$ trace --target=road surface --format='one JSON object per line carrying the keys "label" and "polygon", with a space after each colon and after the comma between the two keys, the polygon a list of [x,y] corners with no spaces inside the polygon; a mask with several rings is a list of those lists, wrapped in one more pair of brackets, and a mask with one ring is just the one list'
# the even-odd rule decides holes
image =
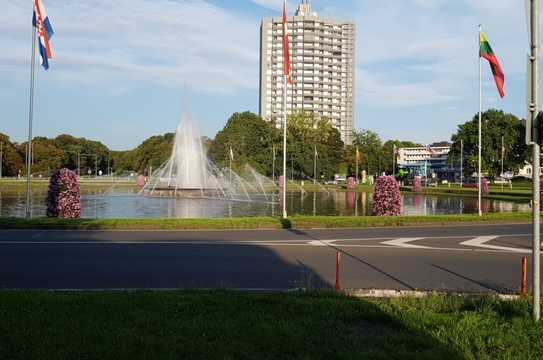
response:
{"label": "road surface", "polygon": [[214,288],[259,289],[326,288],[334,286],[337,251],[342,253],[341,281],[344,288],[370,289],[425,290],[442,290],[480,293],[485,292],[515,293],[519,290],[521,275],[521,257],[531,255],[531,229],[529,225],[480,225],[440,227],[322,230],[220,231],[20,231],[0,230],[0,288],[9,289],[125,289]]}

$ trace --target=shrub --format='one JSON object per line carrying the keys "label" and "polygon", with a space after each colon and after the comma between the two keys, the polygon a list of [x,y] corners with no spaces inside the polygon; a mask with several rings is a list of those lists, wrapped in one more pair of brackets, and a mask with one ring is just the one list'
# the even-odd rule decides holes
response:
{"label": "shrub", "polygon": [[488,195],[489,193],[489,183],[488,179],[484,178],[482,178],[481,181],[482,190],[482,194]]}
{"label": "shrub", "polygon": [[82,213],[82,208],[79,181],[77,176],[73,171],[64,168],[56,171],[51,178],[48,191],[47,202],[47,217],[57,217],[69,219],[76,219],[81,217]]}
{"label": "shrub", "polygon": [[383,176],[378,178],[375,187],[373,202],[373,214],[377,216],[401,216],[401,196],[399,184],[392,176]]}
{"label": "shrub", "polygon": [[417,192],[422,192],[422,181],[420,176],[416,176],[414,180],[414,191]]}

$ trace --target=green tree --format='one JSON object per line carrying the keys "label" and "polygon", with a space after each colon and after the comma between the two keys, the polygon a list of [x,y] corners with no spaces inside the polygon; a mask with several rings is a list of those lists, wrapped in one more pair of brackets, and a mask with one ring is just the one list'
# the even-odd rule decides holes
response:
{"label": "green tree", "polygon": [[94,174],[100,170],[104,173],[107,173],[108,160],[110,160],[110,167],[111,165],[111,156],[110,151],[106,145],[98,141],[89,140],[85,138],[79,138],[66,134],[62,134],[52,140],[54,145],[65,153],[63,166],[72,170],[77,171],[79,166],[82,175],[86,175],[90,169],[91,174]]}
{"label": "green tree", "polygon": [[[490,177],[500,176],[501,170],[501,140],[503,135],[505,148],[504,167],[505,171],[511,171],[515,172],[524,165],[524,163],[528,158],[528,150],[524,140],[524,136],[525,128],[522,121],[512,114],[507,114],[500,110],[490,109],[482,114],[482,171]],[[463,139],[464,147],[464,156],[463,154],[465,174],[477,172],[478,164],[478,115],[475,115],[472,120],[460,125],[456,134],[452,136],[452,140],[453,144],[450,156],[457,162],[460,157],[461,142]]]}
{"label": "green tree", "polygon": [[312,178],[314,171],[314,162],[315,148],[317,151],[318,156],[317,167],[317,174],[326,178],[330,178],[339,171],[343,156],[343,150],[344,146],[339,131],[333,127],[331,123],[328,119],[319,117],[311,113],[303,112],[290,115],[288,125],[288,147],[287,152],[291,167],[293,164],[295,177],[304,178]]}
{"label": "green tree", "polygon": [[383,166],[382,162],[383,158],[383,154],[382,150],[383,144],[378,134],[370,130],[362,130],[353,132],[353,145],[358,146],[361,156],[361,169],[366,170],[368,175],[379,175],[383,170]]}
{"label": "green tree", "polygon": [[[272,171],[273,153],[273,147],[279,144],[279,130],[255,114],[248,112],[242,113],[234,113],[227,122],[225,126],[210,143],[208,151],[210,159],[220,167],[225,167],[229,166],[230,150],[231,147],[234,156],[233,167],[239,171],[241,167],[248,164],[259,172],[264,174],[270,177]],[[280,152],[276,150],[276,155]]]}
{"label": "green tree", "polygon": [[9,137],[7,135],[0,133],[0,141],[2,144],[2,176],[8,176],[10,177],[17,176],[20,170],[22,174],[24,166],[24,159],[22,155],[18,149],[17,144],[11,142]]}
{"label": "green tree", "polygon": [[[67,153],[56,146],[54,141],[43,137],[35,137],[32,142],[33,150],[33,154],[32,158],[33,162],[32,169],[32,174],[35,176],[49,177],[57,170],[65,166],[67,159]],[[26,144],[23,145],[23,151],[26,155]]]}

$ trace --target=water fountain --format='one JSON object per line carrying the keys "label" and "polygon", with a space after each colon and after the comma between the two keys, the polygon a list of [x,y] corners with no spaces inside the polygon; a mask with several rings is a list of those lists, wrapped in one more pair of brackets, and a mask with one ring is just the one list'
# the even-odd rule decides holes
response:
{"label": "water fountain", "polygon": [[208,159],[206,149],[198,130],[191,121],[188,115],[184,114],[176,132],[171,156],[168,161],[152,174],[142,190],[143,195],[154,196],[170,196],[217,199],[233,201],[258,201],[273,202],[274,197],[268,183],[264,181],[265,177],[251,168],[243,177],[230,169],[221,169]]}

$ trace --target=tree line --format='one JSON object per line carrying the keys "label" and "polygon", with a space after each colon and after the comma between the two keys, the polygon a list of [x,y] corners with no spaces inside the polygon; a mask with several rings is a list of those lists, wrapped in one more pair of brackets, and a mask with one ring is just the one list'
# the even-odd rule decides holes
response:
{"label": "tree line", "polygon": [[[412,141],[391,140],[383,141],[378,134],[370,130],[362,130],[353,132],[353,144],[345,146],[338,132],[327,119],[317,117],[311,113],[298,113],[290,116],[287,134],[287,175],[297,179],[311,179],[315,176],[322,180],[328,180],[336,174],[355,175],[358,149],[358,169],[360,174],[364,171],[371,176],[385,172],[390,174],[393,170],[394,148],[422,146]],[[151,169],[158,169],[170,157],[175,133],[150,137],[134,149],[126,151],[113,151],[101,142],[64,134],[54,138],[36,137],[33,141],[33,176],[49,177],[55,170],[64,167],[78,171],[83,175],[100,173],[105,174],[114,173],[118,175],[133,173],[148,175]],[[247,164],[267,177],[282,175],[282,132],[278,124],[264,120],[257,115],[249,112],[233,114],[213,139],[202,138],[210,159],[220,167],[229,167],[232,148],[232,167],[242,172]],[[483,114],[483,168],[488,174],[497,175],[501,169],[501,137],[504,137],[505,158],[504,169],[515,171],[522,167],[529,156],[523,138],[524,131],[523,122],[513,115],[496,110],[489,110]],[[459,167],[461,141],[464,145],[464,167],[467,173],[476,169],[477,143],[477,116],[459,127],[457,133],[452,136],[452,150],[449,160],[451,166]],[[2,161],[3,176],[23,176],[27,173],[25,161],[27,144],[11,142],[8,136],[0,133],[3,152]]]}

